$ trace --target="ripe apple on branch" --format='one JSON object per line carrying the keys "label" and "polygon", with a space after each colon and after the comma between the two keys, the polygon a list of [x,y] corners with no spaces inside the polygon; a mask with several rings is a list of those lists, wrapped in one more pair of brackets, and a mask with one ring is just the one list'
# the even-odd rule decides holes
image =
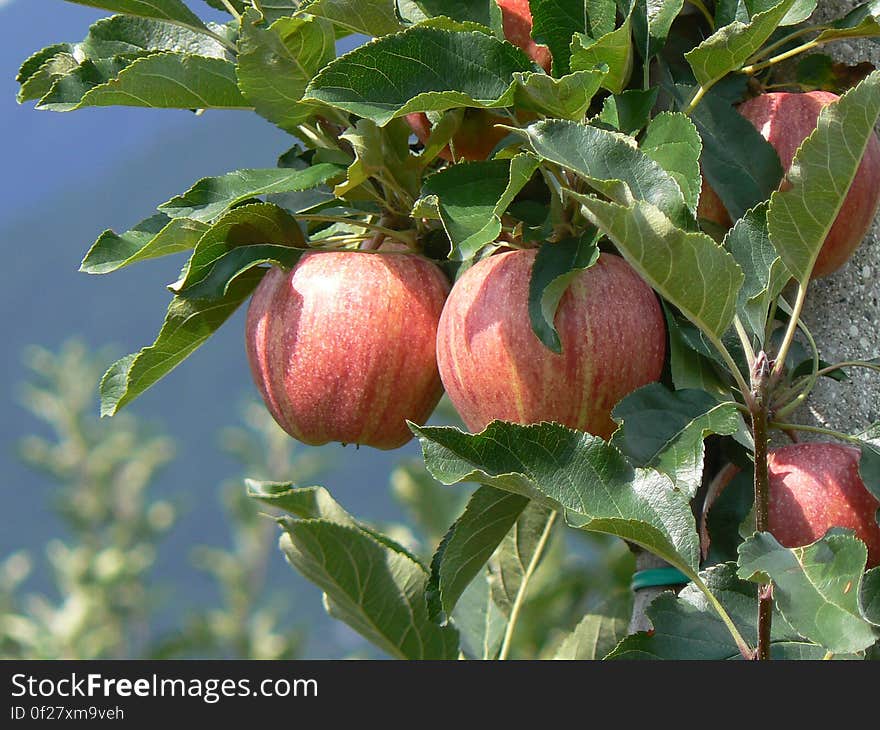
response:
{"label": "ripe apple on branch", "polygon": [[771,450],[768,459],[770,479],[770,531],[786,547],[800,547],[816,542],[831,528],[839,527],[852,529],[868,548],[868,567],[880,565],[880,529],[876,517],[880,503],[867,489],[859,473],[860,451],[854,447],[831,443],[797,443]]}
{"label": "ripe apple on branch", "polygon": [[[764,93],[743,102],[738,109],[739,113],[751,122],[776,151],[787,175],[800,144],[816,129],[819,116],[823,108],[839,99],[838,95],[824,91],[811,91],[803,93],[773,92]],[[815,264],[812,276],[816,278],[829,275],[845,264],[866,236],[875,218],[880,202],[880,140],[872,136],[850,190]],[[726,227],[731,225],[730,217],[717,195],[710,187],[705,186],[701,198],[700,216]],[[787,182],[783,181],[782,189],[786,189]]]}

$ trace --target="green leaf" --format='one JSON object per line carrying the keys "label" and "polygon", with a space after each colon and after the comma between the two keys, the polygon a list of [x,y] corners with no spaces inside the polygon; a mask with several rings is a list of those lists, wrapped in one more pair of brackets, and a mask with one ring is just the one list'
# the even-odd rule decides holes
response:
{"label": "green leaf", "polygon": [[824,108],[820,114],[817,128],[800,146],[786,177],[791,186],[772,194],[768,215],[770,238],[792,275],[803,284],[808,281],[821,248],[844,202],[880,115],[880,72],[875,71],[837,101]]}
{"label": "green leaf", "polygon": [[449,529],[439,546],[432,560],[431,573],[426,596],[429,614],[433,620],[450,615],[468,585],[480,575],[485,565],[528,504],[527,498],[482,485],[471,497],[463,513]]}
{"label": "green leaf", "polygon": [[252,269],[236,279],[230,286],[224,298],[220,300],[194,300],[175,297],[169,307],[164,324],[153,345],[125,357],[113,364],[105,374],[101,382],[101,416],[111,416],[171,371],[210,337],[251,294],[264,275],[265,271]]}
{"label": "green leaf", "polygon": [[222,59],[227,59],[227,50],[219,41],[205,33],[158,20],[122,15],[99,19],[90,27],[88,35],[83,42],[75,46],[75,54],[81,59],[109,58],[118,55],[138,55],[150,51],[170,51]]}
{"label": "green leaf", "polygon": [[[247,9],[247,5],[251,0],[226,0],[227,4],[232,6],[239,14],[243,14]],[[230,14],[228,6],[224,4],[223,0],[203,0],[206,4],[215,9]],[[290,2],[296,3],[296,0],[287,0]],[[275,0],[281,2],[285,2],[285,0]],[[261,4],[265,4],[265,0]]]}
{"label": "green leaf", "polygon": [[516,107],[535,111],[547,117],[581,121],[587,112],[594,96],[598,91],[605,73],[603,70],[595,69],[572,73],[556,79],[546,74],[529,72],[513,74],[518,84],[516,91]]}
{"label": "green leaf", "polygon": [[102,233],[83,259],[80,271],[91,274],[107,274],[139,261],[161,257],[192,249],[208,228],[206,224],[183,218],[171,219],[162,212],[143,221],[129,231],[118,235],[110,229]]}
{"label": "green leaf", "polygon": [[699,198],[701,183],[699,161],[702,150],[702,143],[697,129],[688,117],[681,113],[662,112],[650,121],[640,146],[644,153],[656,162],[673,177],[678,184],[689,210],[695,214]]}
{"label": "green leaf", "polygon": [[739,68],[755,53],[760,49],[780,24],[782,20],[797,0],[782,0],[764,12],[755,14],[748,23],[735,21],[719,29],[695,48],[684,55],[690,65],[699,84],[704,88],[708,88],[730,72]]}
{"label": "green leaf", "polygon": [[637,0],[632,16],[633,32],[636,47],[643,59],[650,60],[664,48],[673,22],[681,11],[684,4],[684,0]]}
{"label": "green leaf", "polygon": [[492,575],[491,586],[495,602],[506,616],[511,617],[512,607],[522,603],[527,592],[531,578],[543,555],[553,527],[555,512],[535,502],[529,502],[499,546],[494,561],[497,565],[497,571]]}
{"label": "green leaf", "polygon": [[757,533],[740,546],[738,575],[746,580],[762,581],[769,577],[773,582],[774,601],[785,619],[801,634],[835,654],[855,653],[866,649],[876,641],[880,633],[861,617],[858,602],[861,580],[867,558],[867,550],[862,542],[850,535],[829,533],[826,537],[806,547],[792,549],[784,548],[768,533]]}
{"label": "green leaf", "polygon": [[342,138],[349,142],[355,154],[355,160],[348,169],[346,182],[339,184],[334,191],[337,197],[342,197],[365,182],[371,177],[390,181],[395,189],[404,191],[413,199],[417,198],[422,180],[423,161],[411,153],[409,142],[412,131],[404,120],[394,120],[384,127],[378,127],[374,122],[365,119],[358,120],[354,127],[343,133]]}
{"label": "green leaf", "polygon": [[[780,22],[780,26],[787,26],[799,24],[809,19],[815,10],[818,4],[818,0],[795,0],[795,2]],[[745,0],[748,11],[752,16],[771,9],[777,4],[778,0]]]}
{"label": "green leaf", "polygon": [[695,325],[712,338],[720,339],[732,322],[739,290],[743,280],[743,273],[731,255],[704,233],[686,232],[676,227],[659,209],[641,200],[625,206],[585,196],[577,196],[588,218],[610,238],[624,257],[661,296],[674,305]]}
{"label": "green leaf", "polygon": [[218,220],[200,239],[179,280],[169,287],[177,294],[192,299],[215,299],[224,297],[228,284],[250,267],[270,262],[290,269],[306,250],[304,236],[295,219],[282,208],[268,203],[258,203],[235,208]]}
{"label": "green leaf", "polygon": [[575,122],[551,119],[534,123],[522,131],[532,149],[539,157],[567,168],[581,177],[592,187],[621,204],[629,204],[633,198],[652,203],[674,220],[684,224],[693,219],[684,200],[681,189],[675,179],[645,153],[637,148],[633,139],[622,134]]}
{"label": "green leaf", "polygon": [[320,163],[304,169],[275,168],[238,170],[219,177],[202,178],[184,193],[159,206],[159,210],[171,218],[184,218],[207,223],[241,202],[264,195],[303,191],[315,188],[341,176],[345,171],[341,166],[327,163]]}
{"label": "green leaf", "polygon": [[570,59],[572,38],[575,33],[585,33],[589,38],[597,39],[614,30],[616,18],[616,5],[614,0],[531,0],[530,5],[533,18],[533,37],[550,48],[553,60],[553,71],[556,76],[563,76],[571,71]]}
{"label": "green leaf", "polygon": [[360,33],[371,36],[381,36],[397,32],[402,28],[395,11],[395,0],[307,0],[300,9],[300,13],[306,13],[329,20],[335,24],[353,33]]}
{"label": "green leaf", "polygon": [[580,237],[543,245],[539,248],[532,270],[529,286],[529,312],[532,328],[538,338],[550,349],[558,354],[562,352],[562,345],[554,324],[554,320],[559,303],[575,276],[594,265],[599,259],[599,251],[594,230],[592,235],[587,234]]}
{"label": "green leaf", "polygon": [[733,402],[720,403],[711,395],[701,390],[685,390],[671,391],[661,384],[655,383],[640,388],[621,401],[614,409],[612,416],[621,426],[612,437],[612,443],[626,455],[634,466],[653,468],[665,474],[691,499],[695,496],[702,482],[705,452],[704,439],[711,434],[732,435],[739,430],[741,422],[739,412]]}
{"label": "green leaf", "polygon": [[394,550],[358,529],[322,520],[285,520],[281,523],[286,533],[282,536],[281,548],[289,562],[308,579],[324,591],[326,608],[330,615],[342,621],[393,657],[404,659],[455,659],[458,653],[458,635],[451,626],[440,627],[428,619],[424,598],[424,590],[427,574],[422,566],[405,553]]}
{"label": "green leaf", "polygon": [[[609,659],[725,660],[742,658],[730,633],[702,592],[693,584],[688,584],[677,597],[671,592],[661,593],[648,607],[647,612],[654,630],[628,636],[610,653]],[[757,632],[756,620],[757,586],[738,579],[735,564],[728,563],[709,568],[700,574],[710,592],[719,600],[743,636],[755,636]],[[771,658],[801,658],[806,651],[811,658],[821,658],[825,651],[806,643],[777,613],[772,622]]]}
{"label": "green leaf", "polygon": [[[267,23],[272,23],[281,18],[285,18],[294,15],[302,3],[298,0],[258,0],[258,3],[253,3],[261,12]],[[239,11],[242,13],[248,9],[246,5],[243,11]],[[250,0],[244,0],[245,3]]]}
{"label": "green leaf", "polygon": [[549,423],[526,426],[495,421],[478,435],[466,434],[454,428],[410,426],[420,440],[428,470],[445,485],[474,481],[538,501],[549,508],[563,511],[572,527],[615,535],[640,545],[691,576],[695,574],[698,558],[698,538],[687,498],[662,475],[651,470],[634,470],[618,451],[599,438]]}
{"label": "green leaf", "polygon": [[269,264],[291,270],[303,255],[310,250],[305,248],[296,248],[283,244],[259,243],[251,243],[236,246],[212,259],[198,273],[199,279],[185,286],[178,281],[168,287],[184,298],[198,300],[216,300],[226,295],[232,283],[243,273],[263,264]]}
{"label": "green leaf", "polygon": [[860,440],[861,456],[859,467],[861,476],[866,488],[880,501],[880,422],[873,424],[864,431],[856,436]]}
{"label": "green leaf", "polygon": [[529,180],[537,167],[537,160],[529,155],[521,154],[511,160],[498,160],[462,163],[451,166],[434,174],[425,181],[423,188],[423,200],[436,195],[441,220],[453,246],[450,256],[453,260],[465,261],[471,259],[483,246],[496,240],[501,231],[501,217],[516,195]]}
{"label": "green leaf", "polygon": [[308,120],[316,111],[314,106],[301,103],[307,86],[317,72],[335,58],[335,37],[332,25],[326,20],[315,18],[281,18],[267,29],[258,26],[256,12],[250,9],[242,21],[237,70],[238,83],[242,94],[254,107],[259,114],[288,132],[296,132],[298,125]]}
{"label": "green leaf", "polygon": [[484,567],[463,592],[452,614],[453,622],[461,637],[462,647],[468,658],[483,660],[492,660],[497,659],[509,621],[492,597],[491,571]]}
{"label": "green leaf", "polygon": [[777,298],[791,277],[789,273],[771,242],[767,225],[767,203],[763,203],[747,212],[725,236],[724,246],[733,256],[744,273],[744,281],[739,293],[737,304],[737,313],[745,326],[763,344],[770,304]]}
{"label": "green leaf", "polygon": [[195,109],[208,108],[244,108],[248,106],[238,89],[235,78],[235,66],[227,60],[168,52],[162,52],[139,58],[130,63],[121,57],[82,62],[78,68],[57,80],[48,94],[39,101],[37,108],[55,111],[70,111],[92,106],[124,106]]}
{"label": "green leaf", "polygon": [[627,634],[632,601],[630,592],[621,591],[605,598],[597,604],[589,608],[583,618],[569,635],[565,638],[552,657],[557,660],[600,660],[607,656]]}
{"label": "green leaf", "polygon": [[205,27],[201,20],[180,0],[67,0],[70,2],[139,17],[168,21],[192,27],[205,29]]}
{"label": "green leaf", "polygon": [[27,59],[21,67],[16,79],[20,85],[16,98],[19,103],[38,100],[47,94],[58,79],[75,70],[80,63],[74,55],[75,48],[70,44],[57,44],[43,49]]}
{"label": "green leaf", "polygon": [[603,80],[603,87],[616,94],[621,93],[629,83],[633,67],[633,51],[630,18],[629,16],[620,27],[594,40],[584,33],[576,33],[571,42],[571,71],[577,71],[594,69],[604,64],[609,69]]}
{"label": "green leaf", "polygon": [[796,75],[796,82],[806,88],[811,88],[832,91],[836,91],[838,83],[834,68],[836,63],[833,58],[827,55],[817,53],[803,57],[798,63]]}
{"label": "green leaf", "polygon": [[880,3],[875,0],[858,5],[842,18],[836,21],[829,27],[822,31],[816,39],[816,42],[822,44],[836,40],[847,38],[870,37],[880,37]]}
{"label": "green leaf", "polygon": [[659,92],[659,86],[647,90],[635,89],[630,89],[618,94],[606,97],[598,119],[602,122],[625,134],[634,135],[648,124]]}
{"label": "green leaf", "polygon": [[25,60],[21,65],[15,79],[17,83],[23,85],[36,74],[40,71],[44,64],[58,54],[63,53],[72,54],[74,46],[68,43],[58,43],[46,47],[34,53]]}
{"label": "green leaf", "polygon": [[420,562],[397,542],[352,517],[330,494],[325,488],[320,486],[298,487],[290,482],[270,482],[246,479],[247,495],[272,507],[304,520],[321,520],[342,526],[355,528],[395,552],[407,554],[415,563]]}
{"label": "green leaf", "polygon": [[99,19],[92,25],[85,40],[76,44],[56,44],[36,53],[23,64],[17,78],[21,86],[18,96],[18,101],[38,100],[47,95],[58,79],[76,71],[83,61],[98,61],[113,68],[158,51],[165,51],[224,59],[227,53],[225,47],[213,37],[199,31],[162,21],[121,15]]}
{"label": "green leaf", "polygon": [[356,527],[360,524],[335,501],[327,490],[321,486],[305,487],[296,487],[292,482],[271,482],[247,479],[245,483],[248,496],[274,508],[303,519],[320,519],[346,526]]}
{"label": "green leaf", "polygon": [[729,396],[729,388],[720,378],[712,360],[701,354],[695,352],[688,342],[676,317],[664,303],[669,343],[670,374],[676,390],[693,389],[703,390],[711,394],[719,401],[726,400]]}
{"label": "green leaf", "polygon": [[880,565],[867,571],[863,578],[859,593],[859,609],[863,618],[876,626],[880,626]]}
{"label": "green leaf", "polygon": [[703,141],[703,154],[701,160],[703,174],[712,188],[719,196],[733,219],[738,220],[748,211],[767,199],[778,188],[783,175],[783,170],[778,156],[772,145],[722,96],[709,93],[690,116],[697,128]]}
{"label": "green leaf", "polygon": [[457,107],[491,108],[510,106],[517,88],[513,73],[533,70],[531,62],[519,48],[481,32],[455,32],[420,26],[415,26],[403,32],[377,39],[352,51],[329,64],[310,83],[305,95],[306,100],[324,103],[372,120],[382,126],[392,119],[414,112],[439,111]]}
{"label": "green leaf", "polygon": [[441,220],[452,244],[451,259],[465,261],[471,259],[483,246],[496,240],[502,229],[501,220],[493,215],[496,206],[508,185],[510,173],[510,163],[506,160],[492,160],[494,161],[462,163],[451,166],[429,177],[424,183],[423,196],[437,196]]}
{"label": "green leaf", "polygon": [[426,20],[442,16],[461,23],[473,23],[501,31],[501,14],[494,0],[397,0],[397,9],[398,17],[408,24],[420,23]]}
{"label": "green leaf", "polygon": [[750,16],[749,11],[744,0],[717,0],[715,11],[715,19],[716,27],[725,26],[737,20],[744,23],[748,23]]}

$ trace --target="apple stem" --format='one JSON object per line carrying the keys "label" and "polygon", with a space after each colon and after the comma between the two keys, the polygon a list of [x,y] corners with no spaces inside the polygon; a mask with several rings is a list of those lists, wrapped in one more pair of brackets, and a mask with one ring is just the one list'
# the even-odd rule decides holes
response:
{"label": "apple stem", "polygon": [[[788,398],[793,398],[788,404],[774,412],[775,417],[781,418],[787,415],[806,397],[805,393],[812,387],[811,381],[813,376],[806,376],[794,382],[791,388],[783,392],[779,397],[780,402],[786,402]],[[815,380],[846,368],[860,367],[880,372],[880,364],[869,361],[844,361],[819,369],[815,374]]]}
{"label": "apple stem", "polygon": [[558,513],[554,511],[549,514],[542,533],[531,559],[523,574],[520,585],[513,603],[498,657],[499,660],[507,660],[510,651],[514,632],[527,589],[534,572],[543,555],[553,529]]}
{"label": "apple stem", "polygon": [[738,315],[734,317],[734,326],[742,345],[746,355],[748,364],[750,368],[754,367],[756,356],[750,336],[747,333],[740,317]]}
{"label": "apple stem", "polygon": [[221,0],[222,3],[235,20],[240,23],[242,19],[242,17],[235,8],[229,0]]}
{"label": "apple stem", "polygon": [[820,376],[820,356],[815,339],[806,325],[798,318],[798,326],[803,332],[811,347],[813,362],[811,374],[796,388],[791,388],[783,397],[778,399],[781,407],[772,409],[775,417],[782,418],[798,408],[808,397],[814,388]]}
{"label": "apple stem", "polygon": [[303,142],[309,143],[316,148],[334,148],[321,130],[314,126],[304,123],[297,126],[297,134]]}
{"label": "apple stem", "polygon": [[772,384],[777,383],[784,369],[787,356],[799,325],[800,318],[806,299],[808,283],[800,283],[798,288],[797,297],[793,308],[785,335],[778,351],[771,375]]}
{"label": "apple stem", "polygon": [[861,446],[863,442],[861,439],[835,430],[822,427],[772,421],[769,424],[770,427],[785,432],[789,431],[811,433],[830,436],[834,438]]}
{"label": "apple stem", "polygon": [[753,75],[763,70],[797,55],[821,46],[822,44],[815,41],[810,41],[795,48],[768,59],[768,60],[741,68],[741,72],[748,75]]}
{"label": "apple stem", "polygon": [[[769,474],[768,470],[769,414],[768,394],[771,378],[771,370],[768,356],[761,350],[756,359],[751,374],[752,389],[751,398],[751,414],[755,448],[754,481],[756,532],[769,532]],[[762,584],[759,588],[758,627],[758,640],[755,658],[759,660],[768,660],[770,656],[770,640],[772,624],[772,584]]]}
{"label": "apple stem", "polygon": [[765,47],[760,51],[747,60],[747,64],[752,65],[761,60],[768,57],[775,51],[786,46],[794,40],[803,36],[827,30],[830,27],[826,25],[812,25],[798,30]]}
{"label": "apple stem", "polygon": [[694,111],[708,91],[708,87],[700,86],[686,109],[684,113],[689,116]]}
{"label": "apple stem", "polygon": [[775,329],[776,315],[778,308],[778,299],[774,299],[771,303],[766,321],[763,340],[762,344],[770,341],[772,334]]}
{"label": "apple stem", "polygon": [[707,332],[706,336],[713,345],[724,360],[730,373],[736,382],[738,388],[750,413],[752,409],[752,398],[750,390],[741,371],[727,348],[721,340]]}
{"label": "apple stem", "polygon": [[313,214],[304,214],[296,216],[297,220],[337,223],[341,223],[350,225],[383,234],[387,237],[403,243],[412,248],[414,243],[411,231],[396,231],[377,224],[369,223],[361,220],[336,216],[328,216]]}

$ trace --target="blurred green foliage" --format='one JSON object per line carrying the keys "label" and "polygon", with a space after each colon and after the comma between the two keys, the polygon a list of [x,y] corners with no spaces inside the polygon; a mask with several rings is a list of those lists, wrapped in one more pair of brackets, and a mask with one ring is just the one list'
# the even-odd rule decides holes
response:
{"label": "blurred green foliage", "polygon": [[[260,508],[244,497],[240,479],[225,484],[222,491],[230,533],[230,547],[198,546],[192,552],[193,565],[213,577],[220,596],[219,604],[173,618],[180,625],[157,636],[156,617],[162,609],[162,587],[154,572],[157,551],[178,518],[179,506],[155,495],[155,476],[174,459],[174,445],[165,433],[127,413],[111,419],[98,419],[95,386],[111,357],[107,351],[91,353],[82,343],[70,341],[56,353],[43,348],[30,348],[24,356],[31,377],[21,390],[21,403],[47,427],[48,436],[27,435],[18,446],[23,460],[55,485],[52,508],[63,524],[65,534],[48,542],[44,552],[52,593],[26,592],[27,582],[35,571],[37,557],[20,550],[0,560],[0,658],[82,658],[196,657],[293,658],[300,652],[302,632],[294,629],[280,596],[265,596],[265,575],[269,559],[276,559],[274,523],[260,514]],[[221,432],[222,445],[249,474],[258,473],[270,478],[293,474],[305,480],[314,476],[320,466],[313,453],[296,451],[295,444],[275,424],[263,408],[249,402],[244,409],[242,425]]]}

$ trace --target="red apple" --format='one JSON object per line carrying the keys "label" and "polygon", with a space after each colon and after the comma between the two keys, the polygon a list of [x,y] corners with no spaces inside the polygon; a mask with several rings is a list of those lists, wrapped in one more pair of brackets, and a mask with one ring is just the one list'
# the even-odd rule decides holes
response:
{"label": "red apple", "polygon": [[[455,157],[459,160],[479,161],[487,159],[497,144],[508,135],[508,131],[494,125],[499,124],[510,125],[511,120],[484,109],[475,109],[467,108],[461,124],[453,137],[453,144],[455,148]],[[407,122],[421,143],[425,144],[429,138],[432,130],[431,123],[425,113],[414,113],[405,116]],[[448,145],[438,155],[443,159],[453,162],[453,153]]]}
{"label": "red apple", "polygon": [[550,72],[552,60],[550,51],[547,46],[537,44],[532,37],[533,19],[530,8],[529,0],[496,0],[501,10],[503,29],[506,38],[509,42],[525,51],[531,58],[547,72]]}
{"label": "red apple", "polygon": [[345,251],[306,253],[292,271],[272,268],[258,287],[249,307],[246,325],[247,352],[254,380],[276,422],[293,437],[312,446],[337,441],[393,450],[413,438],[405,420],[424,423],[443,394],[435,357],[436,328],[450,285],[439,268],[428,260],[412,254]]}
{"label": "red apple", "polygon": [[[861,243],[871,226],[880,201],[880,141],[872,135],[850,190],[820,252],[812,276],[816,278],[828,275],[841,267]],[[776,149],[784,170],[788,172],[796,152],[805,138],[815,130],[821,109],[838,99],[838,95],[823,91],[814,91],[806,93],[792,93],[778,92],[762,94],[741,104],[739,110]]]}
{"label": "red apple", "polygon": [[868,568],[880,564],[880,526],[876,523],[875,515],[880,504],[866,488],[859,474],[860,451],[853,447],[832,443],[800,443],[770,450],[768,458],[770,481],[770,499],[769,522],[770,531],[780,543],[787,547],[800,547],[819,540],[831,527],[851,528],[868,547]]}
{"label": "red apple", "polygon": [[652,290],[622,258],[603,253],[596,265],[576,276],[561,300],[554,320],[562,345],[562,354],[553,353],[533,334],[528,311],[529,283],[536,250],[517,250],[488,257],[470,268],[455,284],[442,313],[437,337],[437,358],[443,382],[451,401],[469,429],[477,433],[494,419],[526,423],[553,421],[606,438],[617,428],[609,415],[614,406],[628,393],[661,377],[666,347],[665,323],[658,301]]}

